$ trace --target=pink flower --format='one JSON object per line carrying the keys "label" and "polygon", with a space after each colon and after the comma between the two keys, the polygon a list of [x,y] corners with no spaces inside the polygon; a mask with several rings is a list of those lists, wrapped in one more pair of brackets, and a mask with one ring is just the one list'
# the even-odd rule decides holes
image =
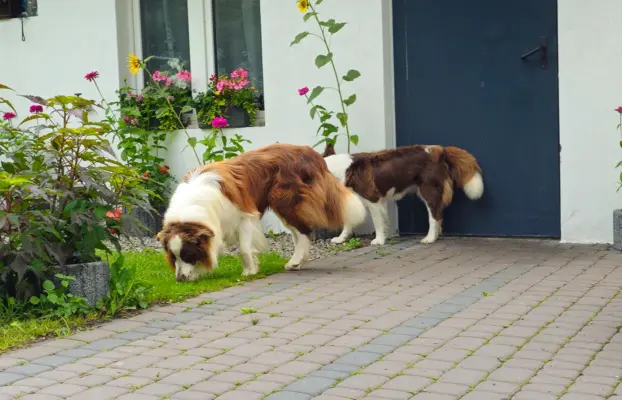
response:
{"label": "pink flower", "polygon": [[305,95],[309,92],[309,88],[305,86],[305,87],[298,89],[298,92],[300,96],[304,96]]}
{"label": "pink flower", "polygon": [[622,114],[622,106],[618,106],[620,107],[617,107],[614,111],[618,112],[618,113]]}
{"label": "pink flower", "polygon": [[174,99],[174,97],[170,95],[167,97],[168,101],[173,101]]}
{"label": "pink flower", "polygon": [[93,71],[88,73],[84,77],[87,81],[92,82],[99,77],[99,72],[95,71]]}
{"label": "pink flower", "polygon": [[42,113],[43,111],[43,106],[38,104],[32,104],[29,109],[30,113]]}
{"label": "pink flower", "polygon": [[239,68],[235,70],[230,74],[231,78],[242,78],[244,79],[248,77],[248,73],[245,69],[241,68]]}
{"label": "pink flower", "polygon": [[212,127],[215,128],[226,128],[228,124],[227,119],[223,117],[215,117],[212,121]]}
{"label": "pink flower", "polygon": [[209,79],[211,81],[215,81],[217,78],[215,74],[212,74]]}
{"label": "pink flower", "polygon": [[190,82],[191,80],[191,75],[189,71],[185,70],[183,71],[177,72],[177,76],[181,81]]}
{"label": "pink flower", "polygon": [[132,98],[136,95],[131,91],[129,91],[128,94],[129,97]]}
{"label": "pink flower", "polygon": [[141,94],[136,97],[136,102],[140,104],[141,102],[142,104],[143,99],[143,95]]}
{"label": "pink flower", "polygon": [[128,116],[123,116],[122,119],[125,123],[126,125],[130,125],[131,121],[131,118]]}
{"label": "pink flower", "polygon": [[12,119],[16,118],[17,115],[13,112],[5,112],[3,115],[3,119],[6,121],[8,121]]}
{"label": "pink flower", "polygon": [[163,74],[158,70],[154,72],[152,76],[152,79],[156,82],[166,81],[168,78],[166,74]]}
{"label": "pink flower", "polygon": [[228,82],[223,80],[219,80],[216,84],[217,91],[220,92],[221,92],[229,86],[229,84]]}
{"label": "pink flower", "polygon": [[167,87],[171,87],[169,86],[173,85],[173,80],[169,78],[166,78],[165,85]]}

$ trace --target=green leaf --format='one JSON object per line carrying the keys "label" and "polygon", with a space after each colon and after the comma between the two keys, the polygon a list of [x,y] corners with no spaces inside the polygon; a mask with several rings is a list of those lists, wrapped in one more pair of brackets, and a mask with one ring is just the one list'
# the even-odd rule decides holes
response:
{"label": "green leaf", "polygon": [[40,303],[40,299],[38,297],[32,296],[29,301],[30,303],[34,305],[38,305]]}
{"label": "green leaf", "polygon": [[320,86],[316,86],[312,91],[308,99],[307,103],[309,103],[319,96],[324,90],[325,88]]}
{"label": "green leaf", "polygon": [[61,285],[65,288],[68,288],[69,284],[69,282],[65,280],[61,281]]}
{"label": "green leaf", "polygon": [[189,137],[187,141],[189,145],[193,148],[195,148],[197,143],[197,139],[194,137]]}
{"label": "green leaf", "polygon": [[95,216],[99,218],[100,218],[104,217],[107,213],[108,211],[108,207],[100,205],[99,205],[95,207],[94,212]]}
{"label": "green leaf", "polygon": [[329,28],[328,29],[329,33],[334,34],[336,33],[343,28],[346,24],[345,22],[341,23],[339,23],[333,22]]}
{"label": "green leaf", "polygon": [[359,136],[357,135],[350,135],[350,142],[355,145],[358,145],[359,141]]}
{"label": "green leaf", "polygon": [[46,280],[43,284],[43,288],[48,291],[54,290],[55,288],[55,286],[53,282],[49,280]]}
{"label": "green leaf", "polygon": [[324,0],[316,0],[315,4],[316,6],[321,4],[323,1]]}
{"label": "green leaf", "polygon": [[7,86],[2,84],[0,84],[0,89],[5,89],[9,90],[14,91],[14,90]]}
{"label": "green leaf", "polygon": [[304,15],[303,19],[305,23],[306,22],[312,17],[318,14],[314,12],[308,12]]}
{"label": "green leaf", "polygon": [[297,35],[296,36],[294,40],[290,43],[290,46],[292,46],[299,43],[311,33],[304,31],[306,32],[302,32]]}
{"label": "green leaf", "polygon": [[352,69],[348,71],[346,75],[343,76],[344,81],[346,81],[350,82],[356,79],[361,76],[360,72],[356,70]]}
{"label": "green leaf", "polygon": [[338,127],[332,124],[328,123],[325,123],[321,124],[317,131],[319,133],[320,130],[323,130],[322,135],[326,137],[327,136],[333,133],[338,132]]}
{"label": "green leaf", "polygon": [[348,119],[348,115],[344,113],[337,113],[337,115],[336,115],[342,126],[345,127],[347,123]]}
{"label": "green leaf", "polygon": [[352,95],[345,99],[343,102],[346,106],[350,106],[355,103],[356,99],[357,99],[356,94],[352,94]]}
{"label": "green leaf", "polygon": [[190,105],[187,105],[183,106],[180,112],[180,114],[182,114],[190,112],[193,110],[193,107],[189,106]]}
{"label": "green leaf", "polygon": [[318,55],[315,60],[315,64],[317,68],[321,68],[330,62],[331,62],[332,58],[332,53],[328,53],[327,55]]}
{"label": "green leaf", "polygon": [[56,294],[52,293],[48,295],[48,300],[53,304],[57,304],[58,302],[58,296]]}

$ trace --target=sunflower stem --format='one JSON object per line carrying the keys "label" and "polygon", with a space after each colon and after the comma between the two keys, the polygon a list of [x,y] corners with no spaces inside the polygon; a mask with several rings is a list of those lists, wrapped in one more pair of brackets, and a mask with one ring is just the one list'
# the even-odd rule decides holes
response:
{"label": "sunflower stem", "polygon": [[[345,116],[345,123],[343,124],[346,131],[347,143],[347,152],[350,153],[350,134],[348,113],[346,111],[344,103],[343,95],[341,89],[341,84],[334,60],[332,56],[330,58],[330,62],[337,85],[337,90],[339,97],[342,112]],[[329,41],[327,39],[324,28],[321,23],[313,5],[309,1],[308,5],[312,12],[313,12],[313,16],[317,23],[320,29],[321,34],[321,38],[325,46],[326,50],[328,54],[332,54],[330,47]]]}

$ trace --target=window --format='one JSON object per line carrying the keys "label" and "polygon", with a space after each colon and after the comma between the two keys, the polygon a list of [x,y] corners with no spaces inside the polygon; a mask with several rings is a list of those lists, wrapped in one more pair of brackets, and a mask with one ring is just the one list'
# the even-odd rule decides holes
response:
{"label": "window", "polygon": [[37,15],[37,0],[0,0],[0,19],[30,17]]}
{"label": "window", "polygon": [[[131,26],[140,25],[140,37],[129,45],[137,55],[144,57],[154,56],[148,63],[149,70],[170,69],[168,63],[169,59],[178,59],[184,62],[184,68],[190,70],[193,76],[192,87],[197,91],[204,91],[212,74],[227,74],[240,67],[249,71],[250,80],[258,91],[258,103],[260,110],[264,110],[263,101],[264,84],[263,79],[261,29],[260,0],[134,0],[131,7],[134,18]],[[122,16],[127,13],[121,12]]]}
{"label": "window", "polygon": [[[170,70],[168,62],[173,59],[178,59],[183,62],[186,69],[190,70],[190,57],[188,11],[188,0],[140,0],[140,7],[141,35],[143,57],[154,56],[146,65],[151,72],[158,70]],[[145,83],[150,78],[145,76]]]}
{"label": "window", "polygon": [[226,74],[235,69],[241,67],[249,71],[250,80],[260,93],[260,108],[263,109],[263,81],[262,58],[260,0],[213,0],[213,16],[215,51],[215,70],[218,75]]}

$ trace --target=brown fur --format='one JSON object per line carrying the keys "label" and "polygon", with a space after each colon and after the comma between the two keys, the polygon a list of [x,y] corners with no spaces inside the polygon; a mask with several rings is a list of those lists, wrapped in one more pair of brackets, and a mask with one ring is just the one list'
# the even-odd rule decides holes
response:
{"label": "brown fur", "polygon": [[[394,188],[396,193],[412,190],[417,190],[419,195],[429,206],[433,217],[438,221],[442,220],[444,209],[452,202],[454,182],[460,189],[471,179],[476,172],[481,173],[481,169],[473,156],[464,150],[456,147],[412,145],[393,149],[369,153],[359,153],[352,155],[353,162],[346,172],[346,186],[351,188],[362,197],[374,203],[386,196],[389,191]],[[326,146],[325,154],[334,153],[334,148]]]}
{"label": "brown fur", "polygon": [[[224,195],[244,212],[261,216],[269,206],[286,223],[304,234],[308,234],[317,228],[337,229],[343,226],[344,220],[342,213],[344,199],[349,193],[329,171],[323,158],[310,147],[285,144],[274,144],[243,153],[237,157],[199,167],[198,173],[215,172],[222,176],[221,187]],[[184,182],[191,175],[194,170],[184,176]]]}
{"label": "brown fur", "polygon": [[200,261],[209,271],[215,263],[210,259],[210,255],[211,240],[214,235],[212,231],[203,224],[191,222],[182,222],[184,223],[174,222],[166,225],[162,231],[157,234],[157,237],[163,244],[166,259],[171,269],[175,272],[175,264],[176,258],[169,248],[169,239],[179,235],[182,242],[182,246],[180,254],[180,258],[185,262],[193,265]]}

